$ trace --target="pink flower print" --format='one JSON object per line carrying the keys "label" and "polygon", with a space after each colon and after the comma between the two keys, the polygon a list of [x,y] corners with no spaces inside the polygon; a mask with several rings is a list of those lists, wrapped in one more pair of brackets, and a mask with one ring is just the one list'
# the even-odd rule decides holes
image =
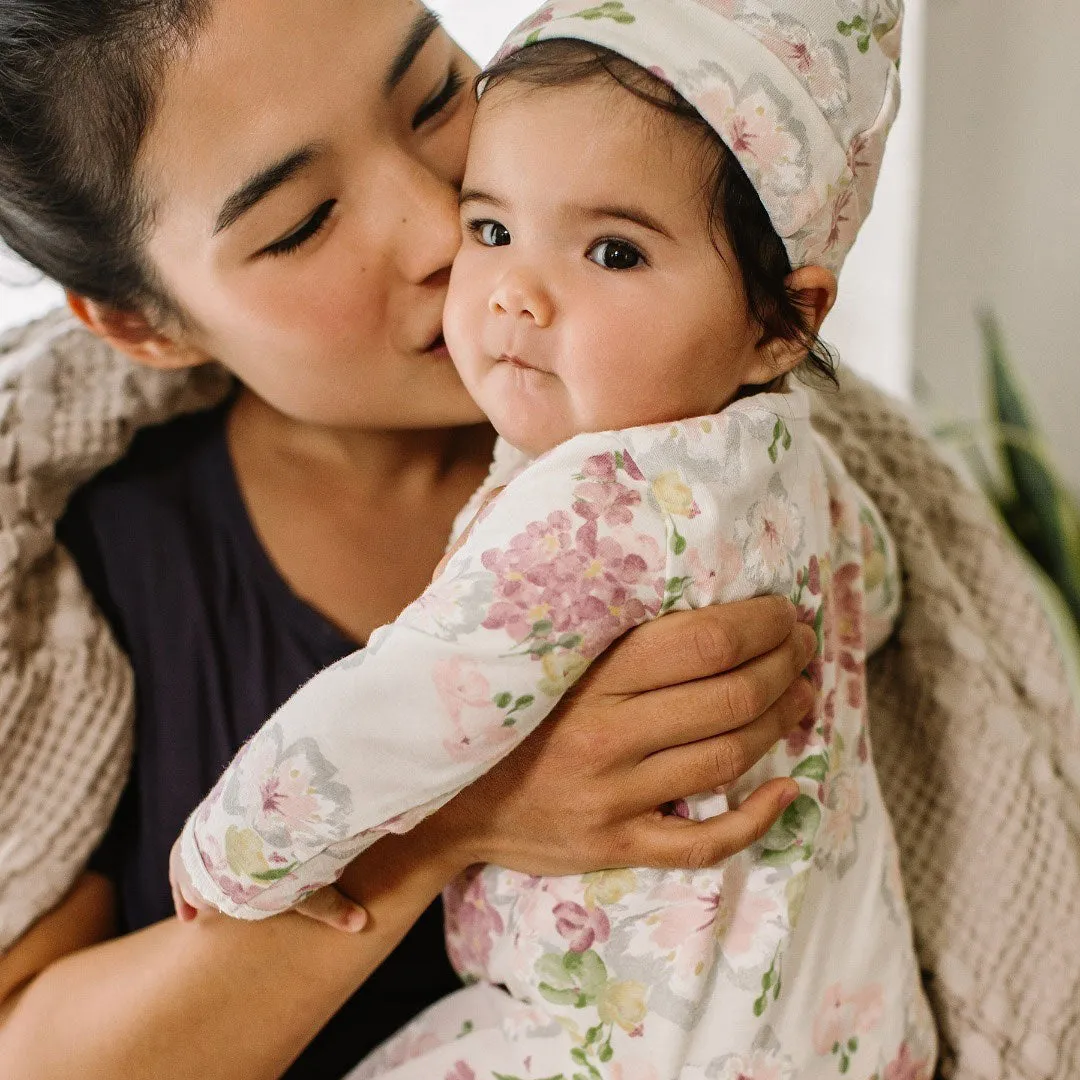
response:
{"label": "pink flower print", "polygon": [[452,963],[459,973],[482,978],[486,974],[494,942],[504,931],[503,919],[488,900],[482,876],[482,868],[478,867],[455,879],[444,892],[447,949]]}
{"label": "pink flower print", "polygon": [[[722,1061],[720,1072],[710,1070],[708,1074],[710,1080],[793,1080],[794,1072],[789,1058],[778,1058],[773,1054],[760,1049],[733,1054]],[[702,1072],[703,1079],[706,1074]]]}
{"label": "pink flower print", "polygon": [[[703,894],[689,885],[670,881],[649,892],[649,901],[660,902],[660,908],[647,920],[652,927],[649,936],[649,941],[665,952],[683,950],[698,936],[708,932],[706,938],[711,941],[713,927],[719,905],[720,884]],[[690,947],[696,955],[705,951],[705,941]]]}
{"label": "pink flower print", "polygon": [[551,6],[545,6],[531,16],[525,19],[515,30],[513,36],[538,29],[553,21],[553,10]]}
{"label": "pink flower print", "polygon": [[710,604],[727,598],[739,576],[743,563],[740,549],[722,536],[717,535],[713,547],[702,550],[695,548],[690,551],[687,557],[687,565],[691,575],[694,591],[694,606]]}
{"label": "pink flower print", "polygon": [[[532,523],[504,549],[485,552],[482,562],[496,576],[495,595],[483,625],[489,629],[503,629],[518,643],[528,642],[534,650],[552,642],[564,650],[575,650],[588,659],[596,655],[624,631],[658,612],[664,595],[662,552],[652,538],[642,537],[633,551],[627,551],[613,538],[598,538],[596,520],[588,521],[571,538],[569,515],[557,511],[545,522]],[[610,506],[597,512],[621,515],[624,510]]]}
{"label": "pink flower print", "polygon": [[904,1041],[899,1048],[896,1058],[885,1067],[883,1080],[928,1080],[930,1075],[929,1062],[925,1060],[916,1060],[908,1043]]}
{"label": "pink flower print", "polygon": [[463,710],[467,707],[476,708],[485,707],[491,704],[492,695],[488,681],[480,671],[475,663],[462,656],[458,655],[436,664],[433,676],[437,692],[441,702],[454,722],[459,724]]}
{"label": "pink flower print", "polygon": [[748,954],[757,946],[761,928],[772,917],[780,914],[779,906],[773,898],[763,894],[754,893],[744,889],[730,904],[723,907],[717,925],[717,934],[722,937],[725,955],[736,957]]}
{"label": "pink flower print", "polygon": [[717,126],[727,144],[750,174],[757,173],[757,181],[769,188],[779,188],[786,192],[805,188],[807,169],[805,155],[799,141],[780,117],[776,104],[767,94],[759,90],[736,102],[728,88],[701,97],[699,104],[702,112],[716,118]]}
{"label": "pink flower print", "polygon": [[609,919],[603,910],[599,908],[589,910],[579,904],[572,902],[562,902],[555,906],[553,913],[556,919],[556,929],[560,936],[568,941],[571,952],[584,953],[598,943],[602,944],[609,939],[611,931]]}
{"label": "pink flower print", "polygon": [[823,112],[829,114],[843,107],[851,97],[848,83],[834,55],[809,28],[793,20],[787,20],[782,24],[774,21],[761,36],[762,43],[798,75]]}
{"label": "pink flower print", "polygon": [[746,570],[756,582],[766,588],[775,587],[790,571],[792,557],[801,548],[803,540],[803,520],[797,508],[785,498],[770,493],[752,507],[747,520],[748,533],[744,554]]}
{"label": "pink flower print", "polygon": [[645,1062],[627,1062],[621,1063],[613,1062],[611,1066],[611,1080],[660,1080],[660,1076],[652,1065]]}
{"label": "pink flower print", "polygon": [[880,984],[868,984],[849,994],[845,993],[841,984],[837,983],[827,988],[820,1007],[812,1025],[812,1036],[815,1052],[820,1055],[829,1055],[844,1047],[854,1037],[872,1031],[880,1022],[884,1007],[883,991]]}
{"label": "pink flower print", "polygon": [[630,524],[633,519],[633,508],[640,504],[641,500],[640,494],[617,482],[585,482],[578,485],[574,491],[575,501],[573,509],[576,514],[588,522],[601,520],[611,528]]}
{"label": "pink flower print", "polygon": [[786,750],[788,755],[793,758],[800,757],[805,751],[809,745],[814,732],[815,720],[813,714],[808,714],[793,731],[788,734],[786,741]]}
{"label": "pink flower print", "polygon": [[836,570],[833,576],[834,626],[840,644],[850,649],[863,650],[865,646],[864,610],[862,583],[862,567],[857,563],[845,563]]}
{"label": "pink flower print", "polygon": [[581,474],[582,478],[594,479],[607,483],[613,483],[616,479],[617,470],[615,454],[609,451],[603,454],[593,456],[587,459],[583,465]]}
{"label": "pink flower print", "polygon": [[462,656],[456,656],[435,665],[433,679],[441,704],[445,709],[452,730],[443,742],[445,749],[456,760],[460,761],[484,754],[489,749],[514,738],[512,730],[504,724],[504,713],[495,705],[489,683],[479,670],[475,662]]}
{"label": "pink flower print", "polygon": [[455,1063],[452,1069],[445,1074],[444,1080],[476,1080],[476,1074],[472,1068],[462,1059]]}

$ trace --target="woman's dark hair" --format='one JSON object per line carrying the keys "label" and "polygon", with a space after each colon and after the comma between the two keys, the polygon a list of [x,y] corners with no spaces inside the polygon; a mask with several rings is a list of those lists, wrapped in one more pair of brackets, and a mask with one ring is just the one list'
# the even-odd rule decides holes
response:
{"label": "woman's dark hair", "polygon": [[539,88],[567,87],[607,77],[640,99],[690,125],[701,134],[707,169],[704,196],[712,230],[727,237],[738,263],[750,313],[763,332],[763,340],[793,341],[808,352],[802,369],[826,382],[836,385],[835,360],[830,350],[808,323],[808,313],[800,303],[800,297],[787,288],[786,279],[792,269],[789,257],[758,195],[734,154],[730,151],[703,117],[667,84],[625,58],[601,46],[570,39],[553,39],[530,45],[489,66],[477,80],[487,91],[504,82]]}
{"label": "woman's dark hair", "polygon": [[142,141],[154,117],[157,90],[168,55],[191,41],[205,12],[206,0],[0,0],[0,239],[25,260],[73,292],[122,308],[176,314],[143,254],[143,240],[151,213],[134,180],[134,168]]}

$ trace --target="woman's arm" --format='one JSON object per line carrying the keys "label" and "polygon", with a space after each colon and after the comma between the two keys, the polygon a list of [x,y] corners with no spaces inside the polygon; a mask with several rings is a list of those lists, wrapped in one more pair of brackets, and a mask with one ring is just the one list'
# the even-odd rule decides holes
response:
{"label": "woman's arm", "polygon": [[377,846],[363,856],[364,901],[370,916],[369,928],[363,935],[343,935],[300,917],[288,916],[251,926],[205,916],[192,925],[169,920],[143,931],[78,952],[48,967],[19,997],[0,1032],[0,1071],[11,1080],[114,1080],[122,1075],[127,1080],[272,1080],[281,1074],[344,1002],[392,950],[457,869],[427,847],[423,831]]}
{"label": "woman's arm", "polygon": [[[53,962],[18,997],[0,1031],[0,1073],[8,1080],[166,1080],[273,1080],[385,957],[458,867],[488,860],[531,873],[569,873],[622,865],[699,866],[715,862],[764,834],[783,808],[791,782],[778,780],[760,790],[736,811],[700,825],[660,814],[657,805],[700,790],[729,783],[799,722],[813,701],[812,688],[798,676],[815,646],[813,631],[795,625],[795,610],[785,600],[766,598],[667,618],[634,631],[599,661],[547,726],[410,835],[382,840],[346,872],[341,884],[368,908],[371,920],[363,934],[349,937],[294,915],[253,924],[205,916],[186,926],[174,920]],[[64,952],[64,940],[112,918],[108,888],[89,911],[69,901],[38,926],[46,932],[34,945],[39,966]],[[0,986],[10,992],[35,970],[26,951],[31,935],[0,960]]]}

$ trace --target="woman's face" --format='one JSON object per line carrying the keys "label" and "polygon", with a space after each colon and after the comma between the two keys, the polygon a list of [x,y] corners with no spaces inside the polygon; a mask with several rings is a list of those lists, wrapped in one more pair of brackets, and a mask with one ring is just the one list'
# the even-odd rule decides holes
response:
{"label": "woman's face", "polygon": [[190,49],[178,52],[165,71],[154,122],[146,136],[138,164],[139,178],[154,215],[147,251],[166,289],[190,319],[184,338],[226,365],[271,406],[302,422],[340,428],[405,429],[477,422],[482,416],[462,387],[441,339],[442,315],[451,264],[461,242],[457,201],[474,109],[471,83],[477,69],[416,0],[321,0],[314,4],[283,0],[213,0],[209,17]]}

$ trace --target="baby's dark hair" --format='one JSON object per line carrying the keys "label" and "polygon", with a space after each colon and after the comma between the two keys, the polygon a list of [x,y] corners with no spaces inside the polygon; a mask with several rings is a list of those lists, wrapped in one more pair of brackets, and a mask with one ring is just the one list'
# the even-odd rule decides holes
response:
{"label": "baby's dark hair", "polygon": [[700,133],[706,158],[706,183],[703,193],[715,244],[717,235],[725,235],[736,256],[750,313],[762,331],[763,340],[793,341],[808,353],[801,369],[818,380],[836,385],[834,356],[812,327],[798,294],[788,288],[785,281],[792,269],[788,255],[758,195],[735,156],[696,109],[666,83],[620,55],[601,46],[572,39],[551,39],[532,44],[490,65],[477,80],[486,92],[507,82],[537,89],[566,87],[608,78],[640,99],[690,125]]}
{"label": "baby's dark hair", "polygon": [[178,315],[145,258],[143,240],[152,212],[140,195],[134,175],[140,145],[154,118],[156,92],[169,52],[191,41],[207,9],[207,0],[0,0],[0,239],[25,260],[75,293],[125,309]]}

